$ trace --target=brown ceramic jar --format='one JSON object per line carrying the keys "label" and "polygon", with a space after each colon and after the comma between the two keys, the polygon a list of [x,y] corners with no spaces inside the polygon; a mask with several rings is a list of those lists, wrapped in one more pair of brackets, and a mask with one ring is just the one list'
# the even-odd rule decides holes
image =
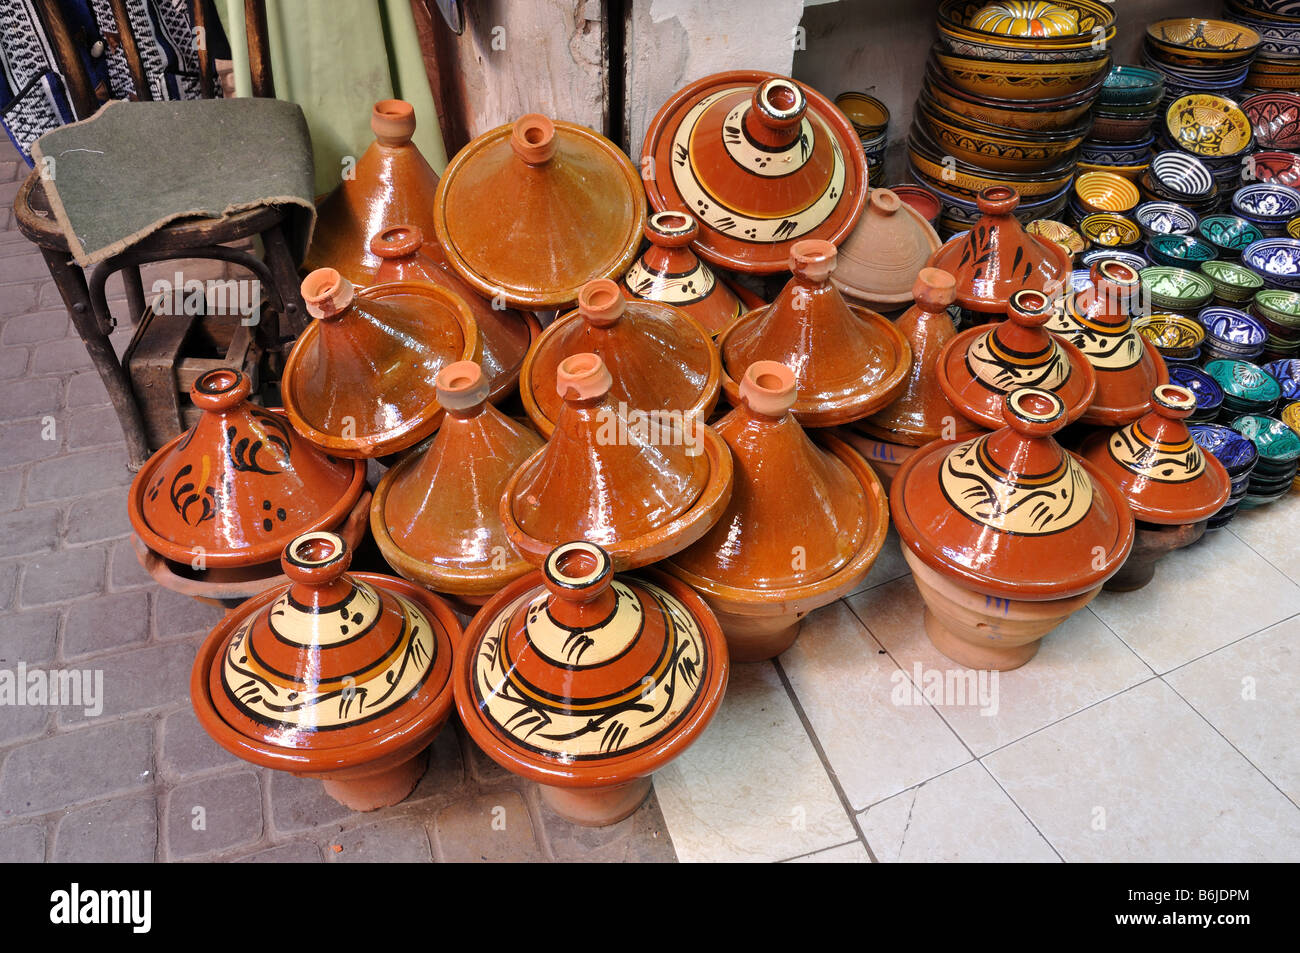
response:
{"label": "brown ceramic jar", "polygon": [[848,299],[871,308],[894,309],[911,304],[918,275],[941,245],[938,234],[922,216],[888,189],[872,189],[864,212],[853,231],[839,247],[837,268],[830,279]]}

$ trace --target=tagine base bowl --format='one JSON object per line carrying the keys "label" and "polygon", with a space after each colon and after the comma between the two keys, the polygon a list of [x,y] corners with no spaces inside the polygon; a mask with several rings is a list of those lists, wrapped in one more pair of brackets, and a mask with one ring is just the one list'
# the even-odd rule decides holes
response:
{"label": "tagine base bowl", "polygon": [[574,788],[537,784],[541,799],[552,811],[569,822],[586,827],[604,827],[620,822],[635,813],[648,797],[652,788],[652,778],[647,776],[619,784],[596,788]]}
{"label": "tagine base bowl", "polygon": [[733,663],[762,662],[778,657],[794,645],[808,611],[789,612],[768,616],[758,616],[727,611],[725,603],[705,595],[706,599],[718,620],[727,642],[730,658]]}
{"label": "tagine base bowl", "polygon": [[427,770],[428,752],[427,747],[414,757],[389,768],[359,776],[346,775],[322,777],[325,790],[334,800],[356,812],[367,812],[395,805],[404,800],[414,789]]}
{"label": "tagine base bowl", "polygon": [[1156,565],[1167,554],[1191,545],[1200,539],[1207,530],[1208,519],[1193,523],[1174,525],[1159,525],[1138,521],[1132,551],[1120,570],[1102,586],[1107,592],[1129,592],[1141,589],[1150,583],[1154,577]]}

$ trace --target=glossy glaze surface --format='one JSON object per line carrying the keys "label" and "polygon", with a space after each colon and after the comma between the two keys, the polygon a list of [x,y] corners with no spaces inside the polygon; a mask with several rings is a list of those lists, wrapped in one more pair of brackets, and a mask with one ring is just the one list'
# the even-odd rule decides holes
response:
{"label": "glossy glaze surface", "polygon": [[891,308],[910,303],[917,274],[941,244],[938,235],[923,217],[889,189],[872,189],[867,206],[853,231],[838,248],[837,266],[830,279],[847,297],[869,306]]}

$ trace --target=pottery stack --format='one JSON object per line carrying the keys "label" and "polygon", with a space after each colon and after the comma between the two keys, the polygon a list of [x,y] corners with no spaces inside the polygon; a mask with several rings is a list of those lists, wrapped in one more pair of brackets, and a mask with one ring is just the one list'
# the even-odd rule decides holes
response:
{"label": "pottery stack", "polygon": [[1224,18],[1256,32],[1261,38],[1259,49],[1246,77],[1246,87],[1259,90],[1300,90],[1300,8],[1286,0],[1224,0]]}
{"label": "pottery stack", "polygon": [[879,99],[866,93],[853,91],[844,93],[835,98],[835,105],[849,119],[860,139],[868,167],[869,185],[874,188],[883,185],[886,155],[888,144],[889,109]]}

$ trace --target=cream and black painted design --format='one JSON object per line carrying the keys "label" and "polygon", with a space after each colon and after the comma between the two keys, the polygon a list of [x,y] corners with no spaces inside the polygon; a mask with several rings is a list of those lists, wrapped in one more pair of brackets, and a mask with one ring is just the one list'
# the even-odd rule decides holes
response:
{"label": "cream and black painted design", "polygon": [[960,444],[949,452],[940,470],[940,487],[946,498],[957,510],[976,522],[1009,534],[1040,536],[1061,532],[1079,523],[1090,510],[1094,492],[1091,478],[1074,457],[1063,451],[1058,465],[1047,473],[1013,476],[987,453],[988,435]]}
{"label": "cream and black painted design", "polygon": [[1159,483],[1182,483],[1192,481],[1205,470],[1205,461],[1201,451],[1189,435],[1185,441],[1174,443],[1162,442],[1143,430],[1140,421],[1113,432],[1108,441],[1108,450],[1113,459],[1127,470]]}
{"label": "cream and black painted design", "polygon": [[639,297],[679,306],[704,300],[713,292],[717,279],[711,270],[698,260],[693,268],[681,273],[656,272],[646,267],[642,259],[638,259],[627,272],[623,280],[632,292]]}
{"label": "cream and black painted design", "polygon": [[1071,370],[1068,354],[1049,335],[1047,344],[1038,352],[1028,353],[1011,350],[1002,345],[993,328],[973,341],[967,352],[966,362],[969,373],[989,390],[1002,394],[1023,387],[1057,390],[1068,380]]}

